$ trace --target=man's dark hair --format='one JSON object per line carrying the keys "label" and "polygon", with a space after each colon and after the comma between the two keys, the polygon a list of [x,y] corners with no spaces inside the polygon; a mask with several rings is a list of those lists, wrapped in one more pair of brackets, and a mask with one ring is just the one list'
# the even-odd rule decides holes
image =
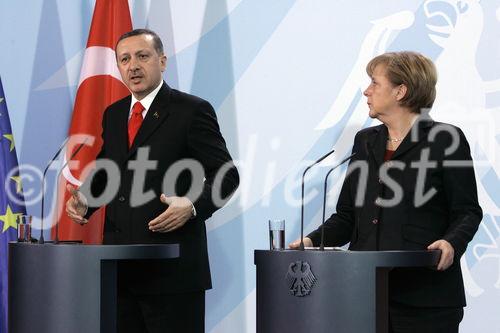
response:
{"label": "man's dark hair", "polygon": [[148,29],[135,29],[133,30],[128,32],[121,35],[118,40],[115,46],[115,51],[119,42],[123,40],[124,39],[135,36],[144,35],[148,35],[152,36],[153,40],[153,44],[156,51],[159,55],[163,55],[164,53],[163,45],[161,40],[159,36],[153,31]]}

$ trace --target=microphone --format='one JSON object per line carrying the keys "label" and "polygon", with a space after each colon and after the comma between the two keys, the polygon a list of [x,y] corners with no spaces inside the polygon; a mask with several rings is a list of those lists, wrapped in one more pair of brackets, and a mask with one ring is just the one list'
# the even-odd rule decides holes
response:
{"label": "microphone", "polygon": [[333,149],[329,152],[321,157],[312,164],[307,167],[304,171],[302,177],[302,182],[301,186],[302,190],[301,203],[301,230],[300,241],[300,245],[299,250],[304,251],[303,235],[304,223],[304,181],[305,175],[309,169],[319,163],[335,151]]}
{"label": "microphone", "polygon": [[69,138],[67,138],[63,143],[49,162],[44,170],[42,178],[42,188],[41,209],[41,228],[40,237],[38,243],[40,244],[44,244],[44,227],[43,229],[44,221],[44,206],[45,190],[45,186],[46,174],[51,166],[60,154],[63,149],[67,144],[69,140]]}
{"label": "microphone", "polygon": [[322,218],[321,233],[321,237],[320,250],[324,252],[324,232],[325,214],[326,206],[327,186],[327,181],[330,174],[339,167],[356,155],[356,153],[354,153],[344,159],[339,163],[335,166],[329,170],[325,177],[324,184],[324,188],[323,207]]}
{"label": "microphone", "polygon": [[[66,162],[61,168],[57,175],[56,184],[57,193],[56,198],[56,203],[58,206],[59,200],[58,201],[59,188],[59,184],[60,174],[79,152],[81,150],[88,140],[88,136],[77,148]],[[59,233],[58,235],[59,227],[59,223],[57,220],[55,228],[55,238],[54,242],[55,244],[59,243]],[[59,209],[58,208],[56,211],[57,215],[59,211]]]}

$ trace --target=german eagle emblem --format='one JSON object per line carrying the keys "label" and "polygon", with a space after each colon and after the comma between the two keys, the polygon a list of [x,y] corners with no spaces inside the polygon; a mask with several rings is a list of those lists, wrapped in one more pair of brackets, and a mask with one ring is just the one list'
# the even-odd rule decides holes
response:
{"label": "german eagle emblem", "polygon": [[285,278],[289,289],[292,295],[297,297],[301,297],[309,295],[314,284],[317,280],[312,271],[310,266],[307,262],[299,261],[295,261],[290,264]]}

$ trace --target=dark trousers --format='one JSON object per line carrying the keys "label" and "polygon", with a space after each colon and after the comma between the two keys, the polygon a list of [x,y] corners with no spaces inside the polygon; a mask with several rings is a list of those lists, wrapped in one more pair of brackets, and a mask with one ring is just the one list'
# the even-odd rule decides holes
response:
{"label": "dark trousers", "polygon": [[391,303],[389,307],[389,322],[390,326],[389,333],[459,333],[459,324],[463,317],[463,308],[442,308],[432,307],[420,308]]}
{"label": "dark trousers", "polygon": [[118,292],[117,321],[117,332],[123,333],[204,333],[205,302],[205,291],[173,294],[138,295],[125,288],[119,288]]}

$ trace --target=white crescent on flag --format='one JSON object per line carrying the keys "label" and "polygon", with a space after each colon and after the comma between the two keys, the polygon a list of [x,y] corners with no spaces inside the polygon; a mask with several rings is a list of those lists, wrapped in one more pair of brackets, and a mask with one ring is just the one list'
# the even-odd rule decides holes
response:
{"label": "white crescent on flag", "polygon": [[120,74],[117,67],[116,60],[115,51],[107,47],[94,46],[86,49],[84,56],[80,78],[78,85],[79,87],[82,82],[91,77],[101,75],[109,75],[122,82]]}

